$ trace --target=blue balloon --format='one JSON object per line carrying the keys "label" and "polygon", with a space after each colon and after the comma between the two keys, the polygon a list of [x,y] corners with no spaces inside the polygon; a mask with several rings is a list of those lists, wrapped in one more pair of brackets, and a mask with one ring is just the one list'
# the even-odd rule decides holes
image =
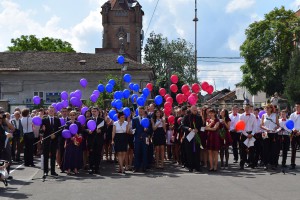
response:
{"label": "blue balloon", "polygon": [[113,85],[109,83],[106,85],[106,90],[109,94],[110,93],[113,91]]}
{"label": "blue balloon", "polygon": [[110,110],[108,114],[111,120],[112,118],[113,120],[114,115],[117,113],[116,110]]}
{"label": "blue balloon", "polygon": [[146,97],[143,93],[140,97],[142,97],[144,100],[145,102],[147,99],[147,95]]}
{"label": "blue balloon", "polygon": [[122,65],[123,63],[124,65],[125,60],[124,56],[120,55],[119,57],[118,55],[117,62]]}
{"label": "blue balloon", "polygon": [[130,83],[128,87],[129,87],[130,90],[133,90],[134,83]]}
{"label": "blue balloon", "polygon": [[115,102],[115,106],[119,111],[123,106],[122,101],[119,99],[118,98]]}
{"label": "blue balloon", "polygon": [[139,114],[139,112],[138,107],[135,111],[135,116],[138,116]]}
{"label": "blue balloon", "polygon": [[116,91],[114,94],[114,98],[117,99],[122,99],[123,98],[123,94],[122,91]]}
{"label": "blue balloon", "polygon": [[127,107],[126,106],[123,110],[123,112],[126,118],[130,116],[131,112],[129,108]]}
{"label": "blue balloon", "polygon": [[125,99],[129,98],[130,94],[130,90],[126,89],[124,89],[123,92],[123,96]]}
{"label": "blue balloon", "polygon": [[118,114],[115,114],[112,119],[114,120],[112,121],[118,121]]}
{"label": "blue balloon", "polygon": [[125,82],[129,83],[131,80],[131,75],[129,74],[125,74],[123,77],[124,82]]}
{"label": "blue balloon", "polygon": [[99,84],[98,87],[98,91],[100,92],[104,92],[105,88],[103,84]]}
{"label": "blue balloon", "polygon": [[139,85],[138,84],[134,84],[133,86],[133,90],[136,92],[140,91],[139,90]]}
{"label": "blue balloon", "polygon": [[141,120],[141,124],[144,128],[148,128],[150,124],[150,120],[148,118],[144,118]]}
{"label": "blue balloon", "polygon": [[107,82],[110,84],[114,86],[115,86],[116,83],[114,79],[111,79]]}
{"label": "blue balloon", "polygon": [[142,97],[138,97],[137,100],[137,104],[140,106],[144,106],[145,102],[145,99]]}
{"label": "blue balloon", "polygon": [[144,96],[145,94],[146,98],[150,93],[150,90],[148,88],[144,88],[142,92]]}
{"label": "blue balloon", "polygon": [[155,104],[157,105],[161,105],[163,103],[163,99],[162,96],[158,95],[157,95],[154,100]]}
{"label": "blue balloon", "polygon": [[111,102],[111,106],[114,107],[115,107],[115,105],[116,99],[115,99]]}
{"label": "blue balloon", "polygon": [[132,104],[133,102],[134,104],[134,99],[136,99],[137,101],[138,95],[137,94],[133,94],[131,97]]}
{"label": "blue balloon", "polygon": [[290,130],[292,130],[294,127],[294,122],[292,120],[288,120],[287,122],[286,120],[286,127]]}

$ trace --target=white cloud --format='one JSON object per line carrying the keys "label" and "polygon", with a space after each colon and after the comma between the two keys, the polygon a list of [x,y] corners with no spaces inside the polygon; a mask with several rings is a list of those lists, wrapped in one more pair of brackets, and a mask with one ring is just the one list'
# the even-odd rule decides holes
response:
{"label": "white cloud", "polygon": [[291,5],[292,8],[296,8],[296,10],[300,9],[300,0],[295,0]]}
{"label": "white cloud", "polygon": [[240,10],[249,8],[253,6],[254,5],[256,1],[254,0],[232,0],[227,4],[226,9],[226,11],[227,13],[231,13],[237,10]]}
{"label": "white cloud", "polygon": [[45,12],[50,12],[51,10],[51,9],[48,5],[44,5],[42,6]]}
{"label": "white cloud", "polygon": [[92,44],[88,44],[87,40],[89,40],[87,35],[95,32],[99,33],[99,42],[101,35],[102,27],[101,23],[102,19],[100,13],[101,4],[98,3],[97,9],[90,12],[83,20],[72,27],[66,28],[62,28],[60,23],[64,20],[54,14],[45,24],[39,23],[34,19],[35,11],[29,10],[22,10],[19,5],[8,0],[3,0],[0,5],[0,9],[2,6],[2,11],[0,14],[0,26],[1,30],[7,30],[1,34],[0,43],[0,51],[5,51],[7,46],[10,46],[10,39],[13,38],[19,37],[22,35],[26,35],[33,34],[40,38],[45,36],[57,38],[70,42],[76,51],[83,51],[88,48],[87,46]]}

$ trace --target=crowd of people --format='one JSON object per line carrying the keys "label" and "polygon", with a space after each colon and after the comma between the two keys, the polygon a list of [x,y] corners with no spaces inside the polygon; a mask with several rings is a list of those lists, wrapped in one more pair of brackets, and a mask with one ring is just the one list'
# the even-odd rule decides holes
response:
{"label": "crowd of people", "polygon": [[[0,114],[0,159],[9,161],[22,162],[20,155],[24,151],[24,166],[29,167],[34,167],[34,156],[42,156],[42,168],[44,172],[44,177],[48,176],[49,170],[52,176],[58,176],[55,169],[59,169],[69,175],[79,173],[87,169],[89,174],[100,174],[101,160],[118,161],[117,172],[124,175],[128,171],[136,172],[141,171],[145,172],[152,167],[158,170],[164,169],[166,160],[171,160],[191,172],[200,171],[204,168],[212,172],[229,168],[229,152],[232,148],[234,163],[239,163],[240,171],[247,167],[252,168],[261,167],[275,170],[279,165],[287,167],[287,152],[291,149],[291,169],[295,169],[296,151],[300,143],[300,103],[296,103],[294,112],[289,116],[287,110],[279,110],[269,103],[265,108],[253,108],[249,103],[240,108],[235,105],[230,111],[224,108],[216,110],[207,106],[200,107],[194,106],[175,106],[171,113],[175,118],[174,122],[169,122],[162,109],[152,104],[146,107],[138,107],[136,114],[136,105],[132,108],[130,116],[126,117],[122,110],[116,110],[118,114],[118,121],[113,121],[108,114],[109,110],[104,110],[97,107],[91,107],[84,114],[87,123],[82,125],[77,119],[80,114],[80,109],[68,107],[57,113],[53,106],[31,111],[27,109],[15,109],[12,116],[2,110]],[[70,138],[65,138],[63,132],[71,128],[75,124],[78,128]],[[288,118],[294,122],[294,130],[289,130],[285,125]],[[96,123],[95,130],[89,130],[87,122],[93,119]],[[32,119],[37,116],[43,120],[40,126],[34,125]],[[236,126],[239,121],[243,121],[245,125],[244,130],[237,130]],[[148,118],[150,123],[147,128],[140,123],[144,118]],[[264,109],[265,113],[260,117],[259,113]],[[6,171],[10,171],[9,165]]]}

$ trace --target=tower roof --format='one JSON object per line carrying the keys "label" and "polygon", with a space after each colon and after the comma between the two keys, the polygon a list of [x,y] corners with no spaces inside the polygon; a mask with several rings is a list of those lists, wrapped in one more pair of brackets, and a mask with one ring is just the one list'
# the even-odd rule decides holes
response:
{"label": "tower roof", "polygon": [[124,10],[129,10],[130,8],[134,8],[137,4],[138,6],[138,1],[134,0],[110,0],[106,3],[110,3],[111,5],[111,9],[113,9],[118,5]]}

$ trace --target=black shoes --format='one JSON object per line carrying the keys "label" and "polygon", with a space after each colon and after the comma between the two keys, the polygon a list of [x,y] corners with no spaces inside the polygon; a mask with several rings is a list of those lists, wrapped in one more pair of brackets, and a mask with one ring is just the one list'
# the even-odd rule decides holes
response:
{"label": "black shoes", "polygon": [[53,176],[57,176],[59,175],[55,172],[51,172],[51,175]]}

